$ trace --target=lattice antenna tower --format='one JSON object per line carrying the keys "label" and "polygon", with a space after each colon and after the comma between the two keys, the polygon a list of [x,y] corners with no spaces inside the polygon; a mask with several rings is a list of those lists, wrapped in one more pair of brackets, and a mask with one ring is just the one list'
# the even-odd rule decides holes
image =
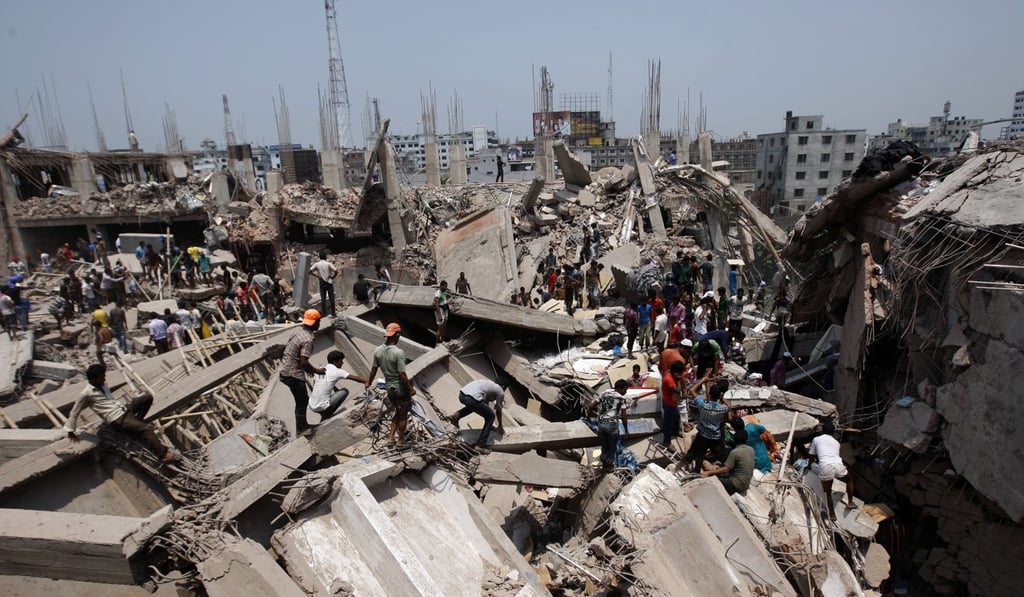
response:
{"label": "lattice antenna tower", "polygon": [[335,5],[335,0],[325,0],[326,21],[329,50],[329,96],[334,118],[333,125],[337,132],[331,136],[337,139],[338,144],[331,149],[339,149],[352,146],[351,123],[350,107],[343,60],[342,60]]}
{"label": "lattice antenna tower", "polygon": [[222,93],[222,97],[224,116],[224,122],[225,138],[227,146],[230,147],[236,145],[237,143],[231,116],[227,95]]}
{"label": "lattice antenna tower", "polygon": [[91,89],[91,85],[87,82],[87,88],[89,95],[90,105],[93,118],[97,144],[97,148],[99,152],[107,152],[108,150],[103,132],[100,126]]}

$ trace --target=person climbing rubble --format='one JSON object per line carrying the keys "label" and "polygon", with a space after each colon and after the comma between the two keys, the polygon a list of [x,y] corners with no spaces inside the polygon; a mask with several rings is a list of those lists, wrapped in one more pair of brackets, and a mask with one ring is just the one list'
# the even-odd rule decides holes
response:
{"label": "person climbing rubble", "polygon": [[628,423],[625,396],[630,384],[627,379],[620,379],[614,383],[614,388],[604,391],[601,395],[590,402],[587,407],[588,416],[593,420],[597,428],[597,433],[600,440],[602,468],[606,471],[614,468],[619,450],[619,422],[621,421],[624,433],[628,433]]}
{"label": "person climbing rubble", "polygon": [[450,311],[448,289],[447,281],[441,280],[438,288],[434,295],[433,302],[433,306],[435,313],[435,321],[437,326],[436,335],[436,341],[438,345],[446,339],[446,328]]}
{"label": "person climbing rubble", "polygon": [[156,435],[152,425],[143,421],[152,403],[153,399],[152,395],[144,394],[135,397],[129,402],[114,396],[106,382],[106,367],[100,364],[92,364],[86,370],[87,385],[80,394],[73,407],[63,428],[71,442],[79,441],[77,433],[77,422],[82,409],[87,406],[108,424],[115,428],[139,436],[155,452],[162,462],[171,462],[178,458],[174,451],[164,445]]}
{"label": "person climbing rubble", "polygon": [[831,519],[835,517],[834,503],[832,493],[832,484],[834,479],[845,480],[847,503],[848,508],[854,508],[853,496],[854,488],[852,476],[848,472],[840,453],[840,444],[834,436],[836,430],[835,424],[830,419],[822,424],[821,432],[813,438],[808,449],[812,462],[809,470],[819,477],[825,495],[828,514]]}
{"label": "person climbing rubble", "polygon": [[677,467],[677,471],[680,466],[692,466],[692,472],[697,472],[701,470],[706,453],[710,450],[717,452],[721,450],[723,438],[721,427],[731,409],[730,403],[724,399],[724,394],[727,388],[727,383],[720,381],[711,385],[707,393],[707,399],[698,393],[711,378],[712,374],[710,370],[690,388],[691,395],[694,399],[692,404],[700,411],[696,427],[697,433],[683,461]]}
{"label": "person climbing rubble", "polygon": [[[461,418],[472,413],[480,415],[484,421],[484,425],[474,443],[474,447],[485,447],[493,425],[497,420],[497,430],[500,434],[504,434],[502,415],[504,395],[509,385],[508,379],[501,378],[497,381],[485,380],[475,380],[462,387],[459,393],[459,402],[464,406],[447,418],[457,429]],[[494,402],[494,409],[487,405]]]}
{"label": "person climbing rubble", "polygon": [[406,373],[406,359],[404,351],[398,345],[402,330],[398,323],[388,323],[384,333],[385,342],[376,348],[373,354],[372,367],[364,385],[368,389],[375,379],[378,369],[382,372],[388,396],[395,410],[390,427],[388,442],[400,447],[404,445],[409,413],[412,406],[412,398],[416,393]]}
{"label": "person climbing rubble", "polygon": [[317,309],[309,309],[304,312],[301,327],[295,331],[286,344],[279,373],[279,380],[290,389],[294,400],[296,435],[304,435],[308,430],[307,409],[310,398],[305,374],[324,375],[326,370],[312,365],[309,360],[312,352],[315,335],[320,326],[321,314]]}

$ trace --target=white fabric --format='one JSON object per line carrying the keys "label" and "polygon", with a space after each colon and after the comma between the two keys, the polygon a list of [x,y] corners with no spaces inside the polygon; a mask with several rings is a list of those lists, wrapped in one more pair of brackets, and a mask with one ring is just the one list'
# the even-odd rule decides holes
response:
{"label": "white fabric", "polygon": [[331,281],[333,272],[336,272],[336,268],[329,262],[325,260],[320,260],[313,265],[310,271],[319,277],[321,281],[327,282]]}
{"label": "white fabric", "polygon": [[334,388],[337,382],[348,377],[350,373],[328,362],[325,368],[325,374],[322,376],[315,376],[314,385],[310,395],[310,405],[313,410],[317,412],[321,411],[329,406],[330,398],[334,392]]}

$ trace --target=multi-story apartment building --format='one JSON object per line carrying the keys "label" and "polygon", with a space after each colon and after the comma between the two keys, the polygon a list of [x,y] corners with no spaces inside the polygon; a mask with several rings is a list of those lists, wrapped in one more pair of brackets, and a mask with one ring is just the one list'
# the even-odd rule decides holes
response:
{"label": "multi-story apartment building", "polygon": [[[927,125],[912,124],[899,119],[895,122],[889,123],[886,133],[872,137],[869,142],[869,150],[880,149],[897,140],[909,141],[915,144],[923,154],[937,156],[950,155],[956,151],[971,131],[980,133],[984,120],[979,118],[969,118],[962,116],[950,117],[951,103],[946,101],[943,115],[930,117]],[[1023,91],[1020,97],[1024,97]]]}
{"label": "multi-story apartment building", "polygon": [[754,200],[762,210],[773,215],[782,223],[790,223],[816,201],[829,193],[844,179],[850,176],[865,154],[866,129],[833,129],[823,127],[823,115],[795,116],[790,112],[786,112],[784,132],[757,135],[757,149]]}
{"label": "multi-story apartment building", "polygon": [[1014,120],[1008,125],[1001,129],[1000,138],[1006,140],[1020,138],[1024,138],[1024,90],[1020,90],[1015,93],[1011,116]]}
{"label": "multi-story apartment building", "polygon": [[[498,147],[499,141],[497,134],[481,126],[475,126],[473,130],[455,134],[437,134],[437,140],[440,168],[446,171],[449,167],[449,147],[460,142],[465,148],[467,158],[471,157],[489,147]],[[399,160],[408,160],[416,164],[417,169],[424,169],[426,165],[424,145],[424,136],[421,132],[413,135],[389,135],[388,137],[394,147]]]}

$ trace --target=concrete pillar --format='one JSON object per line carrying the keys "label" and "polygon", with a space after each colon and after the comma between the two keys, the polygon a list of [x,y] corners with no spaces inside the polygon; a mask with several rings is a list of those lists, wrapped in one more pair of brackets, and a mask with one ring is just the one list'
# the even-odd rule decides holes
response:
{"label": "concrete pillar", "polygon": [[266,194],[265,201],[270,207],[270,219],[274,232],[271,243],[275,261],[279,262],[278,260],[281,253],[281,241],[284,237],[281,190],[284,185],[282,172],[279,170],[272,170],[266,174]]}
{"label": "concrete pillar", "polygon": [[429,141],[424,144],[425,159],[426,185],[431,188],[439,187],[441,183],[438,149],[436,141]]}
{"label": "concrete pillar", "polygon": [[313,257],[310,253],[304,252],[300,252],[297,257],[297,261],[295,275],[295,279],[293,285],[293,300],[296,306],[301,310],[307,309],[310,301],[309,286],[310,277],[309,270],[312,267]]}
{"label": "concrete pillar", "polygon": [[339,150],[331,149],[324,149],[321,153],[321,163],[323,183],[326,187],[330,188],[340,193],[347,187],[344,172],[342,156]]}
{"label": "concrete pillar", "polygon": [[551,139],[546,139],[543,144],[545,165],[547,175],[544,180],[553,181],[556,179],[555,157],[554,156],[553,143]]}
{"label": "concrete pillar", "polygon": [[211,174],[211,186],[215,204],[221,210],[226,210],[231,198],[227,175],[223,172],[218,171]]}
{"label": "concrete pillar", "polygon": [[660,150],[660,145],[661,137],[659,131],[651,131],[648,135],[646,141],[647,154],[652,164],[656,162],[658,157],[661,155]]}
{"label": "concrete pillar", "polygon": [[84,154],[76,154],[72,159],[71,178],[72,182],[72,186],[80,195],[83,202],[87,200],[92,194],[97,192],[96,177],[90,158]]}
{"label": "concrete pillar", "polygon": [[686,164],[690,162],[690,139],[688,133],[682,133],[677,141],[677,160],[679,164]]}
{"label": "concrete pillar", "polygon": [[466,171],[467,164],[466,160],[465,147],[459,142],[449,144],[449,184],[457,185],[466,184],[468,179]]}
{"label": "concrete pillar", "polygon": [[711,135],[707,132],[701,132],[698,136],[698,147],[700,155],[699,158],[701,167],[711,173],[713,164],[712,154]]}
{"label": "concrete pillar", "polygon": [[0,243],[0,263],[7,264],[13,255],[24,255],[26,251],[21,235],[14,216],[13,206],[19,201],[12,174],[6,162],[0,158],[0,200],[3,208],[0,212],[0,229],[3,239]]}
{"label": "concrete pillar", "polygon": [[254,195],[257,191],[256,186],[256,177],[254,165],[251,158],[245,158],[241,164],[243,186],[250,195]]}
{"label": "concrete pillar", "polygon": [[387,213],[393,248],[398,252],[405,248],[407,241],[400,211],[400,189],[397,168],[397,160],[394,149],[390,142],[384,142],[385,149],[380,160],[381,175],[384,183],[387,203]]}

